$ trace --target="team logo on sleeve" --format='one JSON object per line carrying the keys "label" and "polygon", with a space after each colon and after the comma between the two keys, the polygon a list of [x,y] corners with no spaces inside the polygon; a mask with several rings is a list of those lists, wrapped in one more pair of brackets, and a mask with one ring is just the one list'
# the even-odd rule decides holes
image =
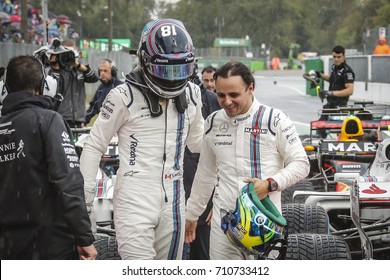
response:
{"label": "team logo on sleeve", "polygon": [[108,96],[104,102],[102,106],[101,111],[100,110],[102,117],[103,117],[108,120],[108,118],[109,120],[112,113],[113,115],[115,105],[110,99],[110,95],[108,95]]}
{"label": "team logo on sleeve", "polygon": [[64,131],[63,132],[61,135],[63,138],[63,142],[70,142],[70,138],[68,133]]}
{"label": "team logo on sleeve", "polygon": [[274,115],[273,122],[273,126],[276,127],[281,119],[280,118],[280,113],[278,113],[275,117]]}

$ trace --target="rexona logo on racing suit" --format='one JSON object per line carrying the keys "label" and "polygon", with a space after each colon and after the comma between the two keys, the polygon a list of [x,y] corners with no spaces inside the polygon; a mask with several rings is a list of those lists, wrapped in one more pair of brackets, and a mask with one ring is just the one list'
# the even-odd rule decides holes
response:
{"label": "rexona logo on racing suit", "polygon": [[376,147],[373,143],[369,142],[322,142],[321,144],[321,148],[322,152],[331,152],[355,153],[359,153],[363,152],[370,153],[375,153],[376,151]]}
{"label": "rexona logo on racing suit", "polygon": [[136,161],[136,148],[138,144],[139,140],[135,138],[134,134],[133,134],[129,136],[132,140],[131,139],[130,147],[129,164],[131,165],[135,165]]}

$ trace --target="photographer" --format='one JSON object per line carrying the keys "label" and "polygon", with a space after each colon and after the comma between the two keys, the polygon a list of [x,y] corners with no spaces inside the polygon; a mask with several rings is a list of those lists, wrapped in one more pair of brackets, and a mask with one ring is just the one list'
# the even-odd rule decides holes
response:
{"label": "photographer", "polygon": [[43,67],[44,67],[44,71],[46,75],[45,89],[43,95],[47,95],[52,98],[53,108],[56,112],[63,99],[64,86],[64,82],[62,76],[58,73],[54,73],[48,74],[50,67],[50,62],[48,54],[48,50],[50,50],[50,46],[44,46],[33,52],[33,56],[41,62]]}
{"label": "photographer", "polygon": [[93,70],[87,65],[80,63],[78,59],[79,55],[73,40],[65,40],[61,42],[57,39],[54,39],[52,46],[46,53],[49,55],[50,67],[49,75],[61,75],[63,82],[63,99],[58,108],[58,112],[63,115],[70,127],[76,128],[85,127],[86,102],[85,83],[96,83],[99,79],[95,71]]}

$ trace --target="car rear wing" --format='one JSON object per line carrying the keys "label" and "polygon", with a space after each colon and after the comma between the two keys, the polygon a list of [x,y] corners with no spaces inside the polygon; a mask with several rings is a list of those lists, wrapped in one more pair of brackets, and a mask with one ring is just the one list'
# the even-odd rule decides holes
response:
{"label": "car rear wing", "polygon": [[376,153],[377,147],[374,143],[366,141],[339,141],[327,140],[323,140],[319,142],[318,153],[318,159],[330,159],[337,160],[354,161],[361,162],[370,163],[374,160]]}
{"label": "car rear wing", "polygon": [[[318,167],[320,172],[325,180],[326,190],[328,191],[336,186],[333,182],[332,175],[329,174],[329,171],[334,172],[340,172],[347,173],[351,172],[356,173],[360,173],[365,172],[375,159],[377,147],[375,143],[364,141],[346,141],[320,140],[317,151]],[[329,161],[335,161],[329,165]]]}
{"label": "car rear wing", "polygon": [[[339,119],[341,120],[321,120],[311,121],[311,128],[312,130],[323,129],[341,129],[343,124],[343,120]],[[374,129],[385,130],[389,130],[390,122],[390,120],[361,120],[362,128],[365,129]]]}

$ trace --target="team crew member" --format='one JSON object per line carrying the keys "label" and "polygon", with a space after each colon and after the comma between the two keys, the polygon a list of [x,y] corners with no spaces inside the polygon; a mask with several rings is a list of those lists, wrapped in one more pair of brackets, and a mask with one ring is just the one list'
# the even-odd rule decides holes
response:
{"label": "team crew member", "polygon": [[324,109],[341,107],[347,105],[349,98],[354,92],[354,85],[355,75],[351,67],[346,63],[345,52],[344,47],[340,46],[335,46],[332,51],[332,54],[334,63],[330,75],[322,73],[317,71],[316,73],[318,78],[321,78],[329,82],[329,90],[321,90],[319,94],[320,94],[321,98],[327,98],[327,103],[323,107]]}
{"label": "team crew member", "polygon": [[42,63],[32,56],[19,56],[11,59],[7,67],[3,87],[0,92],[9,92],[4,99],[0,124],[0,259],[95,259],[97,254],[96,250],[93,244],[94,240],[84,198],[83,187],[83,178],[79,169],[79,160],[70,136],[71,132],[62,116],[53,110],[53,105],[49,96],[41,96],[47,86]]}
{"label": "team crew member", "polygon": [[111,90],[104,102],[102,109],[84,146],[81,158],[81,169],[85,179],[85,190],[87,205],[91,211],[95,192],[95,179],[100,159],[114,134],[118,135],[120,166],[117,173],[117,179],[114,192],[114,220],[119,253],[122,259],[181,259],[184,241],[185,221],[185,194],[182,181],[184,149],[187,145],[192,152],[200,152],[204,123],[201,110],[201,95],[199,87],[187,81],[194,71],[194,51],[191,38],[181,21],[170,19],[158,19],[147,24],[143,29],[138,51],[139,65],[125,77],[127,82]]}
{"label": "team crew member", "polygon": [[210,250],[210,259],[246,259],[250,258],[230,242],[221,229],[221,210],[234,210],[236,206],[236,200],[243,186],[249,182],[253,182],[255,191],[260,199],[265,198],[268,194],[281,213],[281,191],[306,177],[309,172],[309,163],[307,157],[292,121],[280,110],[262,104],[254,97],[255,80],[249,68],[240,62],[231,61],[218,69],[214,76],[216,81],[216,87],[219,103],[223,109],[211,114],[207,119],[205,125],[205,131],[200,158],[190,197],[187,202],[186,243],[194,240],[198,217],[201,215],[216,184],[213,202],[213,215],[211,225]]}
{"label": "team crew member", "polygon": [[101,82],[96,91],[95,94],[90,103],[90,106],[87,111],[86,116],[86,124],[88,124],[93,117],[98,114],[102,105],[104,100],[108,94],[110,90],[123,83],[118,77],[118,71],[115,66],[114,62],[109,59],[103,59],[100,63],[98,72]]}

